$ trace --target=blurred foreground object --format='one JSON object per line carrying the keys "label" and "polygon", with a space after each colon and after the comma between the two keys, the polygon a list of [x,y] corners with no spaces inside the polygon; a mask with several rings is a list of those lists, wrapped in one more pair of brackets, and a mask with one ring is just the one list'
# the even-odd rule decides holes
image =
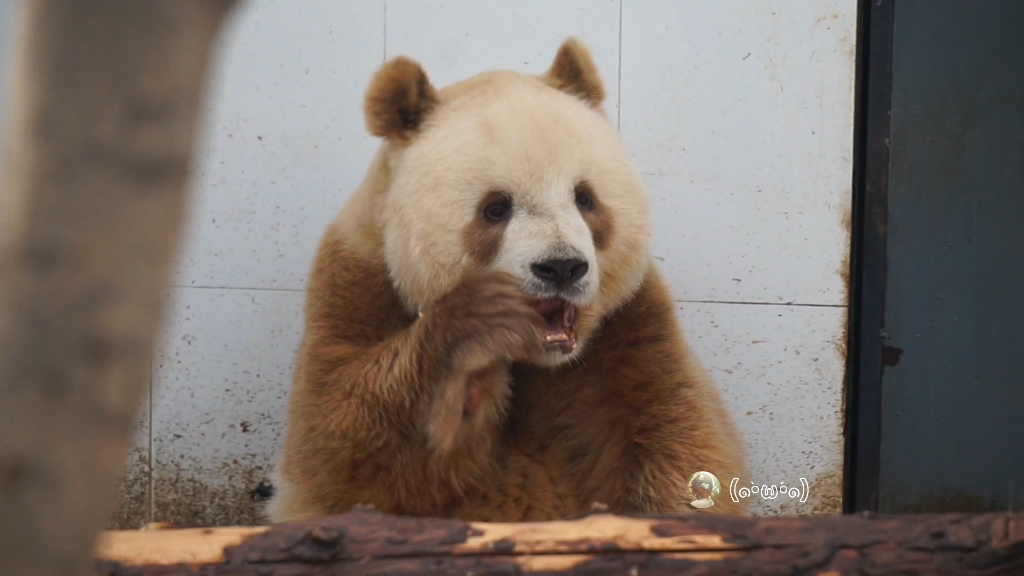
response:
{"label": "blurred foreground object", "polygon": [[143,388],[147,382],[165,290],[177,245],[211,54],[233,0],[25,0],[21,8],[13,72],[7,148],[0,184],[0,574],[7,576],[69,576],[93,572],[91,556],[97,532],[109,519]]}

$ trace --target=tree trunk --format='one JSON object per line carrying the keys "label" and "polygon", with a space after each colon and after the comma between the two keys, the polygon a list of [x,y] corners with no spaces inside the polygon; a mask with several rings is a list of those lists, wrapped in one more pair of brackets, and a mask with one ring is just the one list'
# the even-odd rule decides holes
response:
{"label": "tree trunk", "polygon": [[97,533],[109,518],[143,387],[147,385],[162,301],[178,239],[211,52],[233,0],[30,0],[23,2],[14,66],[8,136],[0,194],[0,574],[7,576],[66,576],[91,572],[90,555]]}
{"label": "tree trunk", "polygon": [[396,517],[358,509],[339,516],[300,523],[258,527],[113,532],[104,535],[97,550],[98,574],[105,576],[197,575],[222,576],[290,576],[302,574],[476,574],[542,573],[557,574],[709,574],[732,575],[783,574],[843,575],[848,574],[1024,574],[1024,514],[897,516],[736,517],[696,513],[678,517],[620,516],[598,513],[573,520],[543,523],[497,524]]}

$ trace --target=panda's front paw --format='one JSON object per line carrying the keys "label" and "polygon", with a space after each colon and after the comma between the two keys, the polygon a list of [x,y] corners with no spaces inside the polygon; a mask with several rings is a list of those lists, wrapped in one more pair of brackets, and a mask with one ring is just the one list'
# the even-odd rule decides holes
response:
{"label": "panda's front paw", "polygon": [[436,384],[427,412],[427,431],[430,444],[438,455],[449,455],[455,453],[484,455],[488,450],[489,445],[506,412],[511,394],[507,367],[502,364],[495,364],[488,368],[468,373],[453,373]]}
{"label": "panda's front paw", "polygon": [[505,414],[510,394],[508,370],[509,363],[541,353],[543,348],[545,324],[531,299],[520,288],[521,282],[509,273],[489,272],[468,275],[459,286],[433,306],[424,311],[420,320],[426,354],[437,354],[444,357],[440,364],[446,367],[440,380],[435,383],[427,410],[427,430],[431,445],[439,454],[451,454],[457,451],[484,452],[493,432]]}
{"label": "panda's front paw", "polygon": [[522,291],[520,280],[513,275],[502,272],[471,273],[455,289],[429,310],[425,311],[423,320],[429,325],[428,335],[448,353],[453,370],[465,374],[486,369],[494,364],[525,359],[543,352],[545,323],[532,298]]}

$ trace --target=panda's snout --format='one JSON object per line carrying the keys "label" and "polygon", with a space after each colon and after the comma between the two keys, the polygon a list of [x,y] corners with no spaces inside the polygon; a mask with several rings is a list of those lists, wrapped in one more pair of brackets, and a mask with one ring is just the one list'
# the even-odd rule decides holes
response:
{"label": "panda's snout", "polygon": [[549,259],[531,264],[530,268],[534,277],[546,284],[558,289],[568,288],[580,281],[587,273],[589,269],[588,261],[577,258],[569,258],[567,259]]}

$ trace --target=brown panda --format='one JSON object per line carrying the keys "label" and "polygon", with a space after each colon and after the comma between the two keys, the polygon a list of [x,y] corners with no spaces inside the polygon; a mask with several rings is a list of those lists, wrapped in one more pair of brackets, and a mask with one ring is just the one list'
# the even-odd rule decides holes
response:
{"label": "brown panda", "polygon": [[[384,140],[361,185],[322,237],[307,290],[306,331],[297,362],[283,452],[274,472],[275,493],[267,510],[273,523],[340,513],[361,503],[389,513],[495,521],[544,520],[576,515],[601,502],[613,512],[674,513],[689,511],[688,476],[704,469],[726,482],[735,477],[746,481],[744,442],[716,387],[680,332],[669,290],[652,260],[648,194],[616,131],[603,112],[604,88],[588,48],[571,37],[561,46],[549,70],[540,76],[493,70],[439,90],[433,86],[419,63],[400,56],[385,63],[372,80],[363,103],[368,130]],[[707,512],[746,513],[746,507],[723,494]]]}

